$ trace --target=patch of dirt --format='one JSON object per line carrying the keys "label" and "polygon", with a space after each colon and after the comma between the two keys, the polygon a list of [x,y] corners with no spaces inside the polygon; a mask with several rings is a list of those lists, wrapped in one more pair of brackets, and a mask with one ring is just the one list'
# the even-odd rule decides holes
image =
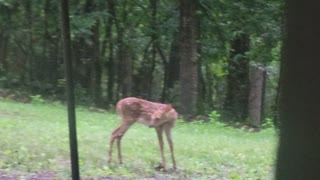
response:
{"label": "patch of dirt", "polygon": [[[82,176],[81,179],[84,180],[182,180],[201,179],[203,178],[203,174],[199,173],[200,174],[194,173],[190,174],[182,170],[169,170],[166,172],[156,172],[152,175],[140,174],[137,172],[136,176],[132,177],[115,175],[99,176],[101,177],[93,176],[95,177],[89,176]],[[44,170],[26,173],[27,172],[22,172],[11,170],[1,170],[0,168],[0,180],[60,180],[59,175],[56,174],[56,172],[49,170]],[[225,178],[217,176],[218,175],[213,176],[209,176],[205,175],[206,179],[210,179],[225,180]],[[71,179],[71,177],[67,179]]]}
{"label": "patch of dirt", "polygon": [[0,110],[0,118],[4,118],[13,117],[22,116],[17,112],[10,112],[2,110]]}
{"label": "patch of dirt", "polygon": [[20,102],[25,103],[30,103],[31,100],[29,96],[26,92],[17,91],[6,89],[0,88],[0,97],[6,99]]}
{"label": "patch of dirt", "polygon": [[50,171],[39,171],[26,174],[20,172],[14,171],[10,171],[0,170],[0,179],[3,180],[19,180],[23,179],[28,180],[55,180],[55,176],[54,172]]}

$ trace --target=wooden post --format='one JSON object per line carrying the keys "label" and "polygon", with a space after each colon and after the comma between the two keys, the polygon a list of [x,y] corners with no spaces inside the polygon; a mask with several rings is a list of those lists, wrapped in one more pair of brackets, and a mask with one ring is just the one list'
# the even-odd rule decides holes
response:
{"label": "wooden post", "polygon": [[254,65],[250,67],[250,89],[248,106],[249,120],[251,125],[258,128],[260,127],[262,121],[263,109],[264,92],[266,72],[264,68],[259,66]]}

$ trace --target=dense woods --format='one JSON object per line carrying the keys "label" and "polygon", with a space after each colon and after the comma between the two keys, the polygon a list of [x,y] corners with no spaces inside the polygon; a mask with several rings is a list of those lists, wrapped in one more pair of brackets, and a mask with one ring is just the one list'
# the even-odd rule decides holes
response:
{"label": "dense woods", "polygon": [[[150,100],[171,103],[189,120],[199,114],[206,115],[214,110],[222,114],[228,121],[245,122],[254,117],[261,118],[252,120],[252,125],[259,126],[266,117],[272,118],[277,95],[278,69],[280,55],[282,23],[281,1],[243,0],[239,1],[223,0],[182,0],[178,1],[168,0],[139,0],[135,1],[125,0],[70,0],[71,39],[76,98],[77,104],[108,108],[122,97],[134,96]],[[65,100],[64,89],[65,81],[62,46],[62,35],[59,14],[60,10],[59,1],[39,0],[1,0],[0,5],[0,87],[4,89],[14,89],[17,94],[39,95],[54,100]],[[250,98],[260,91],[260,108],[250,110]],[[264,71],[266,77],[250,77],[257,73],[251,72],[254,66]],[[260,79],[266,83],[254,82],[249,79]],[[263,87],[252,88],[258,84]]]}

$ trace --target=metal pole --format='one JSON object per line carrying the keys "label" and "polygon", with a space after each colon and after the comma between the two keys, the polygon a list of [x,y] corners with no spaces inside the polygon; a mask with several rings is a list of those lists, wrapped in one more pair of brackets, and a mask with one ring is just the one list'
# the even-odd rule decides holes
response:
{"label": "metal pole", "polygon": [[74,180],[78,180],[80,179],[79,170],[77,142],[76,123],[75,109],[74,96],[73,75],[72,71],[71,48],[70,28],[69,25],[69,13],[68,0],[61,0],[61,13],[62,25],[63,39],[64,55],[65,71],[67,83],[66,84],[66,90],[68,110],[69,133],[70,151],[71,161],[72,179]]}

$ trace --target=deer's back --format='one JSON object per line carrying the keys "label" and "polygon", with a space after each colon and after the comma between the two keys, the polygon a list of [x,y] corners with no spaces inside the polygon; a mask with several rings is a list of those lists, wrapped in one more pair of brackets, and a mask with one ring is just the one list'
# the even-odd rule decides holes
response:
{"label": "deer's back", "polygon": [[137,98],[131,97],[127,98],[125,98],[119,101],[116,106],[116,110],[119,115],[123,117],[141,118],[142,117],[146,118],[150,117],[151,114],[160,109],[166,108],[165,107],[166,105],[165,104],[157,103],[152,102]]}

